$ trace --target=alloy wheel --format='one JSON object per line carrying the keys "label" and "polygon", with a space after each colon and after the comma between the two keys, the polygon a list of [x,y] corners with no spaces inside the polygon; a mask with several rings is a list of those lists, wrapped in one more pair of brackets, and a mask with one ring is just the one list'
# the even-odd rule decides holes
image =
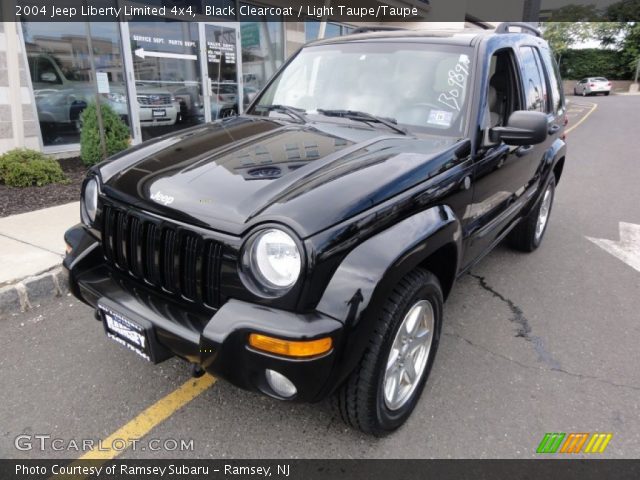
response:
{"label": "alloy wheel", "polygon": [[420,300],[411,307],[403,319],[395,337],[387,359],[386,368],[383,383],[385,405],[391,410],[397,410],[406,404],[419,384],[424,374],[433,341],[433,333],[435,325],[434,309],[428,300]]}
{"label": "alloy wheel", "polygon": [[539,241],[543,234],[549,217],[552,199],[553,194],[551,185],[549,185],[546,190],[543,197],[540,207],[537,220],[535,234],[535,240]]}

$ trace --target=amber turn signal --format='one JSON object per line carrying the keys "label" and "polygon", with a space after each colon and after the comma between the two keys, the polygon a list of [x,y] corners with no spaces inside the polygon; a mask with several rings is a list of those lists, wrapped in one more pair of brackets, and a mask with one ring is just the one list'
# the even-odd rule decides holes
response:
{"label": "amber turn signal", "polygon": [[300,358],[316,356],[328,352],[332,347],[332,341],[331,337],[327,337],[315,340],[307,341],[292,341],[275,338],[260,334],[252,333],[249,337],[249,345],[255,349],[279,355]]}
{"label": "amber turn signal", "polygon": [[67,244],[66,245],[66,254],[70,254],[72,252],[72,248],[71,245]]}

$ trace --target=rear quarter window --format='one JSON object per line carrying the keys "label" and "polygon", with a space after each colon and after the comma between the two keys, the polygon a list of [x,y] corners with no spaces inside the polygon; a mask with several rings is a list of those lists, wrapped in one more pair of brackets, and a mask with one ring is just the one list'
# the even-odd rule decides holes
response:
{"label": "rear quarter window", "polygon": [[559,70],[557,64],[551,54],[550,50],[546,49],[541,49],[540,52],[548,78],[550,93],[550,102],[552,106],[552,111],[557,114],[562,114],[564,111],[565,101],[562,81],[559,74]]}
{"label": "rear quarter window", "polygon": [[531,47],[525,46],[520,48],[521,69],[526,99],[526,109],[546,113],[548,108],[546,82],[536,51]]}

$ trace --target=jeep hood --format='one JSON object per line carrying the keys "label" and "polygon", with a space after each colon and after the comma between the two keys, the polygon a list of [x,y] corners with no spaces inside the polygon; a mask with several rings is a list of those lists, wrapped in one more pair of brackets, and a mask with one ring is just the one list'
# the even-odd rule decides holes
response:
{"label": "jeep hood", "polygon": [[282,123],[273,119],[244,116],[193,128],[143,144],[120,154],[98,166],[105,193],[111,198],[175,220],[239,236],[258,222],[278,222],[287,224],[305,238],[360,213],[429,178],[444,162],[431,162],[435,157],[450,158],[457,142],[450,138],[401,136],[383,128],[374,129],[351,122]]}

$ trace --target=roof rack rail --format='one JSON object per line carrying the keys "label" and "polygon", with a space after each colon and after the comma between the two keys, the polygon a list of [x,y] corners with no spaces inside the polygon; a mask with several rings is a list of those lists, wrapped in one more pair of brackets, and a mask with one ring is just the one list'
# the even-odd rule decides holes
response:
{"label": "roof rack rail", "polygon": [[363,26],[355,28],[351,33],[352,34],[366,33],[370,32],[389,31],[395,31],[408,30],[403,27],[399,27],[384,25],[375,25],[373,26]]}
{"label": "roof rack rail", "polygon": [[538,37],[542,37],[540,30],[530,24],[523,22],[503,22],[498,25],[495,30],[495,33],[501,34],[510,33],[514,33],[510,31],[510,27],[517,27],[521,29],[522,33],[529,33],[534,35]]}

